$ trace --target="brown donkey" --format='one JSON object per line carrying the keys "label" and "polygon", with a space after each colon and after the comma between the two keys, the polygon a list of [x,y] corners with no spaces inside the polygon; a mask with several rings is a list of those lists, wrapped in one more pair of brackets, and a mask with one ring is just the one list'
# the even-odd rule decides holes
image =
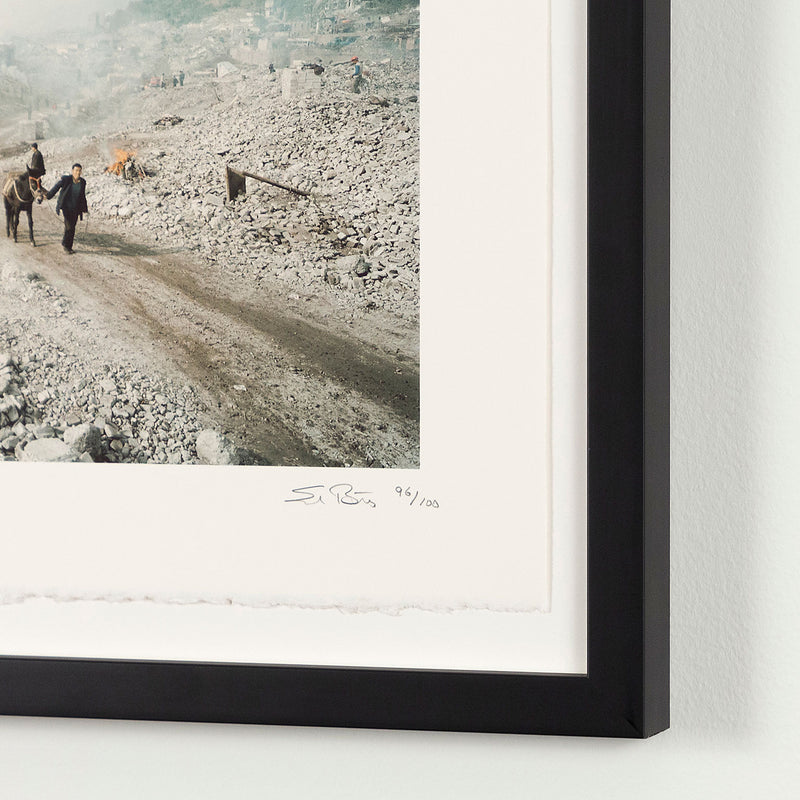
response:
{"label": "brown donkey", "polygon": [[36,246],[33,230],[32,205],[34,201],[41,203],[44,198],[44,194],[40,179],[31,176],[27,170],[21,173],[13,172],[8,174],[3,184],[3,196],[6,218],[6,230],[9,238],[12,234],[16,243],[20,212],[25,211],[28,217],[30,240],[33,246]]}

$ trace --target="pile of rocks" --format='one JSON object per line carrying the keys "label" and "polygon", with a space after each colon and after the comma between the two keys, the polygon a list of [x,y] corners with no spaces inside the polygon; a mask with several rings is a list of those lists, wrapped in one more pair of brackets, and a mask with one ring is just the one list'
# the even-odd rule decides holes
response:
{"label": "pile of rocks", "polygon": [[[208,426],[202,401],[187,386],[180,386],[98,342],[91,322],[70,313],[71,302],[36,274],[5,263],[0,272],[0,461],[79,461],[158,464],[199,463],[214,464],[249,463],[246,454]],[[48,334],[42,333],[42,320],[47,320]]]}
{"label": "pile of rocks", "polygon": [[39,353],[15,357],[9,352],[0,353],[0,448],[3,460],[40,461],[91,461],[139,463],[200,463],[196,450],[197,435],[201,430],[191,393],[166,395],[146,377],[131,370],[108,368],[104,375],[81,376],[71,358],[62,356],[58,365],[45,345]]}
{"label": "pile of rocks", "polygon": [[[152,177],[134,184],[109,174],[89,179],[89,203],[93,213],[107,216],[144,241],[157,241],[189,249],[256,283],[277,280],[292,286],[349,295],[343,302],[370,303],[408,318],[419,313],[419,115],[416,62],[377,65],[371,70],[382,94],[353,95],[346,91],[346,76],[329,69],[320,95],[284,102],[275,76],[258,67],[217,81],[211,86],[139,94],[138,122],[116,136],[136,147],[138,160]],[[309,198],[248,179],[248,193],[230,202],[226,196],[226,165],[311,193]],[[152,123],[180,110],[180,104],[195,107],[195,115],[165,129]],[[197,117],[196,106],[211,88],[219,99]]]}

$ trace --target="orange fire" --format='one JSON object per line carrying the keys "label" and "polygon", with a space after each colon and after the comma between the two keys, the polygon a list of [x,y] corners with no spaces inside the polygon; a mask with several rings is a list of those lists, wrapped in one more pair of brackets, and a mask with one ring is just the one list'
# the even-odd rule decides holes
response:
{"label": "orange fire", "polygon": [[130,151],[119,149],[115,149],[115,154],[116,161],[108,166],[106,168],[105,172],[109,172],[118,175],[122,175],[125,166],[129,161],[133,161],[137,151]]}

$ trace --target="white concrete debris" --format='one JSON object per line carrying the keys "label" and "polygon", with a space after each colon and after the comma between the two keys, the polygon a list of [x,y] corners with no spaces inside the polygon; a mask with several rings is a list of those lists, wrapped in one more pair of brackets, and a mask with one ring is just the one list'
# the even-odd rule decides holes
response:
{"label": "white concrete debris", "polygon": [[242,462],[235,446],[227,439],[216,431],[210,430],[204,430],[197,435],[196,448],[198,457],[202,463],[210,465],[237,465]]}
{"label": "white concrete debris", "polygon": [[300,67],[294,67],[281,70],[281,93],[282,99],[287,100],[313,95],[321,95],[322,87],[322,78],[309,69],[304,69]]}
{"label": "white concrete debris", "polygon": [[221,78],[230,75],[236,74],[240,71],[234,64],[228,61],[225,61],[218,63],[216,68],[217,76]]}
{"label": "white concrete debris", "polygon": [[103,432],[97,427],[88,423],[84,423],[65,428],[63,442],[79,453],[87,453],[93,458],[101,456],[102,451],[102,442]]}
{"label": "white concrete debris", "polygon": [[[43,337],[17,330],[12,336],[25,338],[29,352],[16,358],[11,351],[0,351],[0,460],[39,461],[70,461],[173,464],[200,463],[194,446],[198,431],[204,428],[198,417],[199,410],[192,392],[186,386],[178,390],[160,384],[131,367],[107,367],[101,372],[93,371],[77,358],[65,353]],[[50,287],[40,286],[39,291],[47,291]]]}
{"label": "white concrete debris", "polygon": [[17,452],[20,461],[27,462],[76,462],[81,455],[61,440],[56,438],[46,438],[33,440],[20,447]]}

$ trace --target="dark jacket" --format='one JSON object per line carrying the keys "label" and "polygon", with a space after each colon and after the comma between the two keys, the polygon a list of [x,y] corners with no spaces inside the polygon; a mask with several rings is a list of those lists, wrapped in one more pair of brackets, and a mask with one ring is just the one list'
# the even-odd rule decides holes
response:
{"label": "dark jacket", "polygon": [[[56,214],[60,213],[67,193],[71,188],[73,183],[73,179],[72,175],[62,175],[58,182],[48,191],[47,198],[50,199],[58,192],[59,192],[56,208]],[[79,178],[80,192],[77,201],[77,207],[75,210],[81,220],[84,212],[88,214],[88,208],[85,194],[86,182],[83,178]]]}
{"label": "dark jacket", "polygon": [[29,171],[33,177],[41,177],[46,173],[43,156],[41,152],[37,149],[33,149],[30,160]]}

